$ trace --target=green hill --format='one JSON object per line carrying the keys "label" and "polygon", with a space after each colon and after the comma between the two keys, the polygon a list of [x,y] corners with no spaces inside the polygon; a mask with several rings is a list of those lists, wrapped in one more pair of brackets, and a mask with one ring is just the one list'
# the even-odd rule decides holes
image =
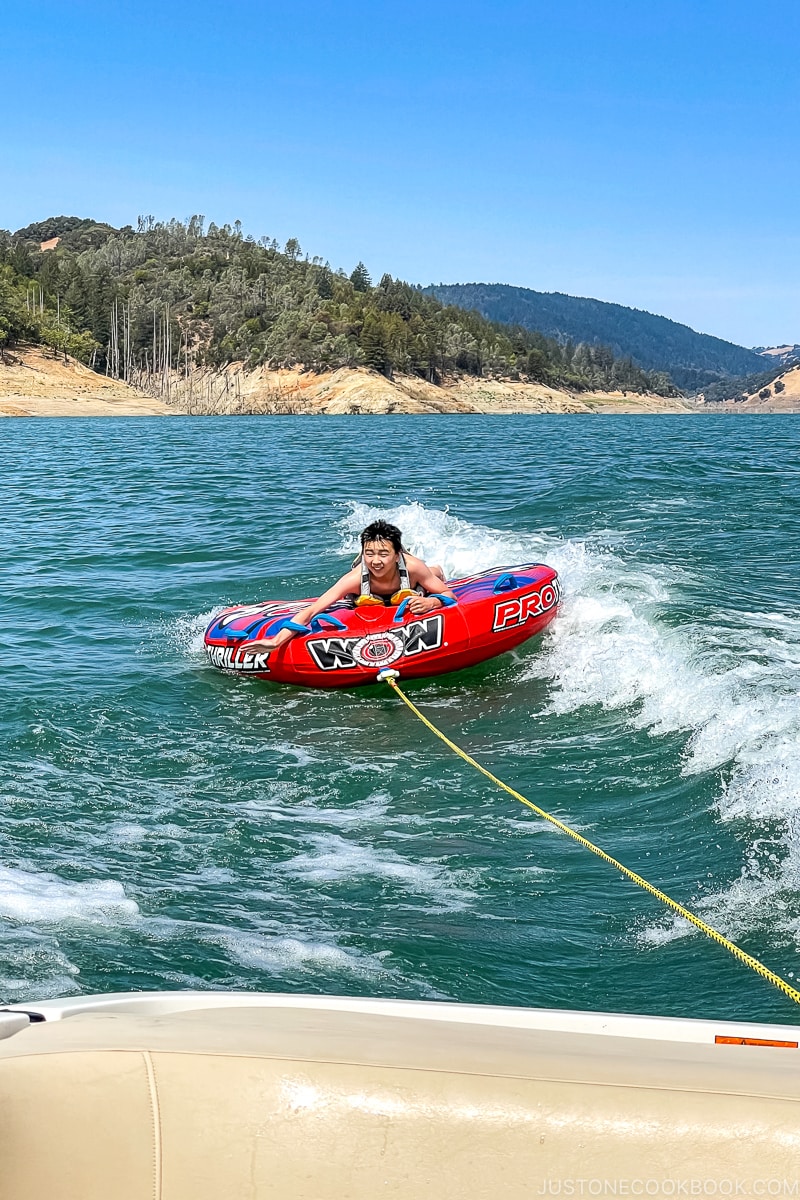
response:
{"label": "green hill", "polygon": [[[275,239],[246,237],[240,224],[205,227],[203,217],[162,222],[140,217],[137,228],[116,229],[92,219],[62,216],[31,224],[13,233],[0,232],[0,353],[16,341],[35,341],[77,356],[109,375],[155,389],[171,372],[243,361],[247,366],[304,367],[320,371],[345,366],[366,366],[388,375],[400,371],[438,383],[446,374],[533,380],[577,390],[614,388],[674,394],[674,386],[664,373],[648,372],[599,344],[570,344],[445,304],[418,287],[385,274],[375,286],[362,262],[349,273],[333,269],[322,258],[304,256],[296,238],[279,247]],[[56,249],[40,250],[41,243],[58,237]]]}
{"label": "green hill", "polygon": [[606,345],[616,357],[630,356],[635,364],[649,371],[667,372],[679,387],[689,390],[700,390],[729,377],[747,376],[765,369],[764,359],[755,352],[712,336],[698,333],[687,326],[647,312],[612,303],[558,293],[545,293],[508,285],[476,284],[432,285],[425,291],[444,303],[479,312],[490,320],[537,331],[562,343],[581,342],[591,346]]}

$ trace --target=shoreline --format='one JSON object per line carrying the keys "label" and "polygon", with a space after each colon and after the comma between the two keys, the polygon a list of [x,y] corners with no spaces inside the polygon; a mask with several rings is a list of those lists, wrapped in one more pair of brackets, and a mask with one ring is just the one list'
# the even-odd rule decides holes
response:
{"label": "shoreline", "polygon": [[765,400],[756,395],[744,402],[731,401],[709,404],[683,398],[628,392],[571,392],[539,383],[461,376],[436,385],[417,377],[398,375],[391,379],[361,366],[317,373],[299,367],[276,370],[263,367],[247,370],[242,363],[233,363],[217,371],[197,371],[190,377],[172,376],[169,400],[151,395],[123,382],[100,375],[75,360],[56,357],[40,347],[27,346],[8,351],[0,362],[0,417],[46,418],[50,417],[256,415],[390,415],[394,414],[463,415],[561,414],[582,415],[683,415],[692,416],[800,413],[800,367],[785,373],[783,390]]}

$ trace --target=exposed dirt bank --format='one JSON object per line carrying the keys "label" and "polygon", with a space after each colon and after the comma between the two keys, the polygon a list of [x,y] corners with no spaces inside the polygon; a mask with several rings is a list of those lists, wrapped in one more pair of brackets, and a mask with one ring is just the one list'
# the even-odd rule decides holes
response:
{"label": "exposed dirt bank", "polygon": [[97,374],[74,360],[64,361],[63,356],[56,358],[39,348],[30,347],[6,352],[5,362],[0,359],[0,416],[42,417],[59,416],[113,416],[162,415],[177,411],[164,403],[122,383]]}
{"label": "exposed dirt bank", "polygon": [[71,359],[66,363],[37,347],[10,351],[0,363],[0,415],[8,416],[197,415],[277,414],[528,413],[652,413],[692,411],[683,401],[621,393],[574,394],[540,384],[462,377],[438,386],[415,377],[397,375],[392,381],[370,370],[344,368],[321,374],[296,369],[276,371],[263,368],[247,371],[238,363],[217,372],[195,372],[191,380],[173,377],[169,401],[155,398],[123,383],[97,374]]}
{"label": "exposed dirt bank", "polygon": [[588,413],[609,411],[630,412],[689,412],[688,406],[681,401],[619,393],[574,394],[540,384],[464,377],[448,380],[441,387],[412,376],[397,375],[391,380],[364,368],[341,368],[333,372],[317,374],[297,369],[276,371],[262,368],[247,372],[235,363],[222,372],[178,383],[174,394],[186,411],[201,413],[387,414],[400,413]]}

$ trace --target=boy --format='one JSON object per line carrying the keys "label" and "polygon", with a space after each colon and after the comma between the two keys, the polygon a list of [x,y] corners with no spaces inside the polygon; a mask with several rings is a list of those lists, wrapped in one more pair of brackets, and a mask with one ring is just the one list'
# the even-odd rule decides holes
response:
{"label": "boy", "polygon": [[[397,527],[383,520],[377,520],[366,527],[360,536],[362,551],[351,569],[320,597],[294,615],[293,620],[299,624],[307,624],[317,615],[349,596],[354,598],[356,607],[365,604],[397,604],[408,596],[407,610],[415,615],[422,615],[443,606],[439,595],[456,599],[447,585],[440,566],[429,567],[423,560],[404,551],[401,532]],[[245,643],[247,650],[273,651],[295,636],[295,631],[284,628],[273,637]]]}

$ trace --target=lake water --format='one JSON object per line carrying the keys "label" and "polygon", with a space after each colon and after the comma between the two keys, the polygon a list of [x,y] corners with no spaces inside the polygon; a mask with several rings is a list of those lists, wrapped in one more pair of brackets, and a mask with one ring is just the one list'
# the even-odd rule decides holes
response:
{"label": "lake water", "polygon": [[408,685],[409,694],[442,728],[500,776],[695,911],[787,978],[796,979],[800,933],[800,462],[794,417],[519,417],[11,420],[0,423],[0,491],[4,499],[0,847],[0,997],[5,1001],[135,988],[233,988],[361,994],[680,1015],[799,1021],[795,1005],[658,903],[452,757],[387,690],[308,692],[224,675],[206,664],[201,635],[213,612],[228,604],[316,594],[346,568],[360,527],[379,514],[401,525],[410,548],[455,575],[534,558],[560,571],[566,600],[551,630],[519,651],[467,673]]}

